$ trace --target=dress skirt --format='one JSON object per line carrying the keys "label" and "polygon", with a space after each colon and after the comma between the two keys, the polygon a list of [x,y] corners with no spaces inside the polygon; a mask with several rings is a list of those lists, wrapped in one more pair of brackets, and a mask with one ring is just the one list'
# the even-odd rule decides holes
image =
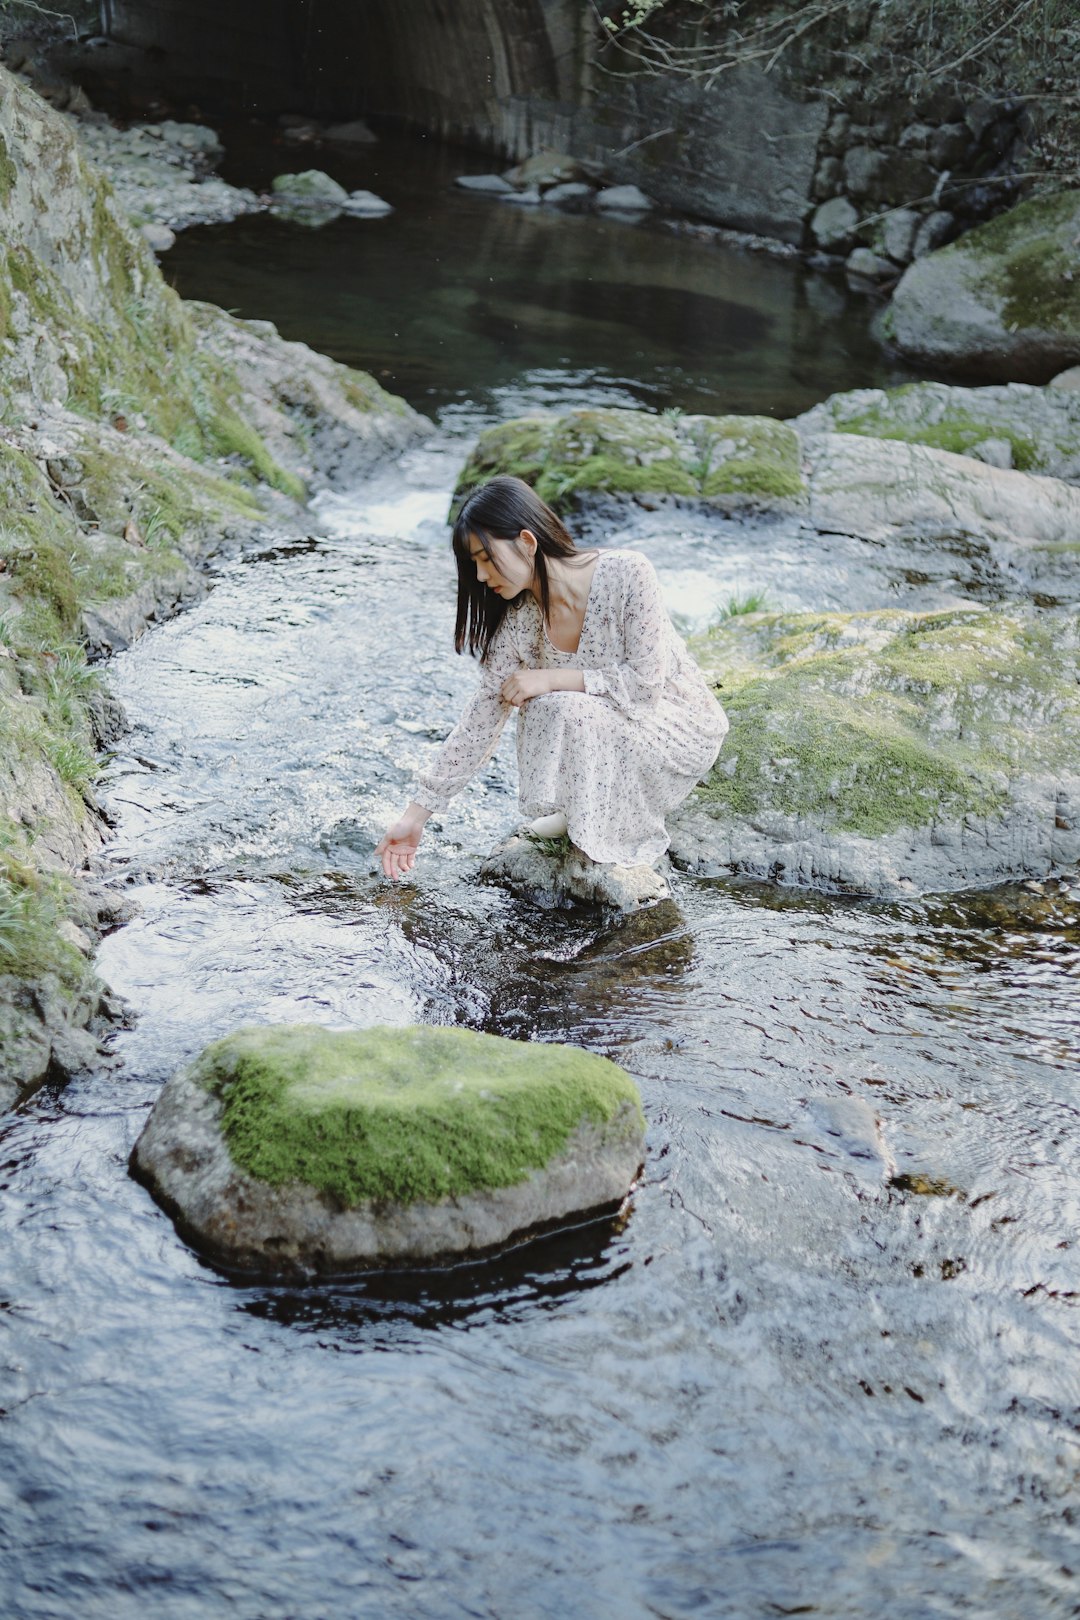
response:
{"label": "dress skirt", "polygon": [[674,706],[631,718],[602,697],[572,692],[556,692],[537,696],[524,705],[518,719],[517,742],[521,808],[526,815],[536,816],[562,810],[567,817],[569,841],[596,862],[653,863],[665,852],[670,840],[663,818],[680,803],[714,763],[722,738],[689,722],[685,710]]}

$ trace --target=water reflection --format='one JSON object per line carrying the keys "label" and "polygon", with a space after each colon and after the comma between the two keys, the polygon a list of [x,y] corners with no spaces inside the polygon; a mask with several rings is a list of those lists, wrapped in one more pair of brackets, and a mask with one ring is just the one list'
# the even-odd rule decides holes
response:
{"label": "water reflection", "polygon": [[[182,294],[277,323],[282,332],[365,370],[427,412],[464,397],[488,405],[494,393],[543,368],[587,374],[594,403],[599,385],[616,385],[631,403],[691,410],[794,414],[839,389],[903,381],[913,374],[887,358],[869,334],[869,306],[838,281],[826,281],[794,265],[667,230],[655,221],[632,225],[595,215],[571,215],[550,208],[520,209],[460,191],[451,183],[464,157],[427,142],[388,134],[377,147],[354,155],[324,150],[318,157],[345,186],[374,189],[394,203],[395,214],[380,220],[339,219],[315,233],[263,215],[183,232],[167,258],[167,272]],[[239,126],[225,132],[231,179],[260,186],[296,157],[273,148],[265,128]]]}
{"label": "water reflection", "polygon": [[440,1267],[381,1272],[348,1281],[329,1278],[310,1288],[280,1287],[247,1291],[238,1279],[242,1296],[237,1307],[247,1314],[306,1332],[331,1335],[334,1346],[373,1349],[415,1338],[416,1333],[525,1321],[532,1313],[556,1311],[563,1301],[618,1280],[632,1263],[622,1238],[633,1212],[630,1204],[617,1215],[563,1227],[491,1257]]}

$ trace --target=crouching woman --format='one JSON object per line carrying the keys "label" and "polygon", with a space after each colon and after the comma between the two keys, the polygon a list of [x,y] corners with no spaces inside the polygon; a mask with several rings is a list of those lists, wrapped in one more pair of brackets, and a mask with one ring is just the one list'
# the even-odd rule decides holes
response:
{"label": "crouching woman", "polygon": [[396,879],[412,869],[425,822],[469,782],[492,755],[508,715],[516,709],[520,805],[535,835],[568,835],[570,842],[596,863],[653,864],[668,847],[664,816],[678,806],[714,763],[728,727],[727,718],[669,619],[651,562],[631,550],[579,550],[557,515],[521,479],[498,476],[472,493],[462,507],[452,534],[459,579],[454,649],[479,655],[482,679],[454,729],[414,784],[411,802],[376,847],[385,875]]}

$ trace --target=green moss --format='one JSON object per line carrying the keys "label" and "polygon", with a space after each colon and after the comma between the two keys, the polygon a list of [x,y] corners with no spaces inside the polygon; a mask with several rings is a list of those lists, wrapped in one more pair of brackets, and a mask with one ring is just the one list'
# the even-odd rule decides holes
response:
{"label": "green moss", "polygon": [[213,419],[211,435],[220,454],[224,456],[236,456],[251,469],[253,475],[298,502],[303,502],[308,494],[303,481],[296,475],[284,469],[273,457],[259,434],[230,406],[224,406]]}
{"label": "green moss", "polygon": [[559,417],[524,418],[503,424],[482,436],[458,481],[453,518],[465,493],[496,474],[513,474],[532,484],[542,498],[557,507],[589,492],[622,495],[652,494],[717,499],[733,496],[789,501],[806,493],[800,470],[798,437],[788,425],[769,418],[686,416],[670,412],[658,416],[636,411],[601,409],[571,412]]}
{"label": "green moss", "polygon": [[707,676],[720,679],[732,731],[699,799],[714,815],[752,818],[770,810],[870,837],[966,815],[991,815],[1005,803],[1009,781],[1028,768],[1064,768],[1080,746],[1080,699],[1070,650],[1059,625],[1036,616],[972,611],[921,615],[888,612],[857,615],[759,614],[728,621],[693,644]]}
{"label": "green moss", "polygon": [[16,166],[5,141],[0,136],[0,204],[6,204],[17,181],[17,171]]}
{"label": "green moss", "polygon": [[1075,237],[1080,225],[1080,191],[1065,191],[1052,195],[1033,198],[966,235],[950,249],[974,260],[980,271],[1004,298],[1003,319],[1009,328],[1067,329],[1080,332],[1080,279],[1075,275],[1077,264]]}
{"label": "green moss", "polygon": [[579,1123],[619,1121],[629,1136],[644,1128],[636,1088],[625,1072],[603,1058],[568,1047],[518,1043],[458,1029],[375,1029],[344,1033],[304,1026],[240,1030],[207,1048],[195,1064],[195,1079],[222,1099],[224,1134],[235,1163],[272,1186],[300,1180],[352,1207],[362,1201],[429,1202],[518,1183],[558,1155]]}
{"label": "green moss", "polygon": [[1080,333],[1080,280],[1076,276],[1075,236],[1080,224],[1080,192],[1074,190],[1034,197],[968,233],[940,251],[938,256],[969,264],[977,281],[1003,300],[1002,319],[1009,330],[1030,328]]}
{"label": "green moss", "polygon": [[[981,420],[967,412],[953,408],[934,421],[910,422],[899,420],[887,408],[872,409],[835,421],[835,430],[844,433],[919,444],[963,455],[988,438],[1006,439],[1011,446],[1013,465],[1021,471],[1040,471],[1047,465],[1045,455],[1031,436],[993,418]],[[900,401],[922,386],[915,384],[889,391],[889,398]]]}
{"label": "green moss", "polygon": [[453,523],[467,494],[473,489],[496,475],[517,476],[535,487],[543,473],[556,423],[556,417],[538,417],[517,418],[485,432],[474,448],[456,484],[450,517]]}
{"label": "green moss", "polygon": [[799,499],[805,492],[805,485],[799,471],[777,466],[771,462],[750,458],[729,462],[709,476],[704,493],[711,497],[726,494],[743,494],[783,499]]}
{"label": "green moss", "polygon": [[29,544],[13,544],[7,552],[13,590],[18,598],[36,602],[46,615],[46,622],[56,628],[49,640],[62,639],[73,633],[78,617],[78,596],[69,552],[59,544],[43,538],[39,536]]}

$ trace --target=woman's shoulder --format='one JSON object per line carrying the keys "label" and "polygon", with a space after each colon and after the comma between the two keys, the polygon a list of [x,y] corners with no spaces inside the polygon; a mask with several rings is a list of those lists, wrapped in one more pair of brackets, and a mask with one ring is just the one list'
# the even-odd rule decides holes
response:
{"label": "woman's shoulder", "polygon": [[621,548],[600,549],[597,567],[608,589],[616,591],[625,597],[643,588],[657,590],[659,586],[654,567],[649,558],[640,552]]}
{"label": "woman's shoulder", "polygon": [[605,572],[628,579],[637,578],[655,573],[652,563],[644,553],[626,548],[600,548],[596,566],[603,565]]}

